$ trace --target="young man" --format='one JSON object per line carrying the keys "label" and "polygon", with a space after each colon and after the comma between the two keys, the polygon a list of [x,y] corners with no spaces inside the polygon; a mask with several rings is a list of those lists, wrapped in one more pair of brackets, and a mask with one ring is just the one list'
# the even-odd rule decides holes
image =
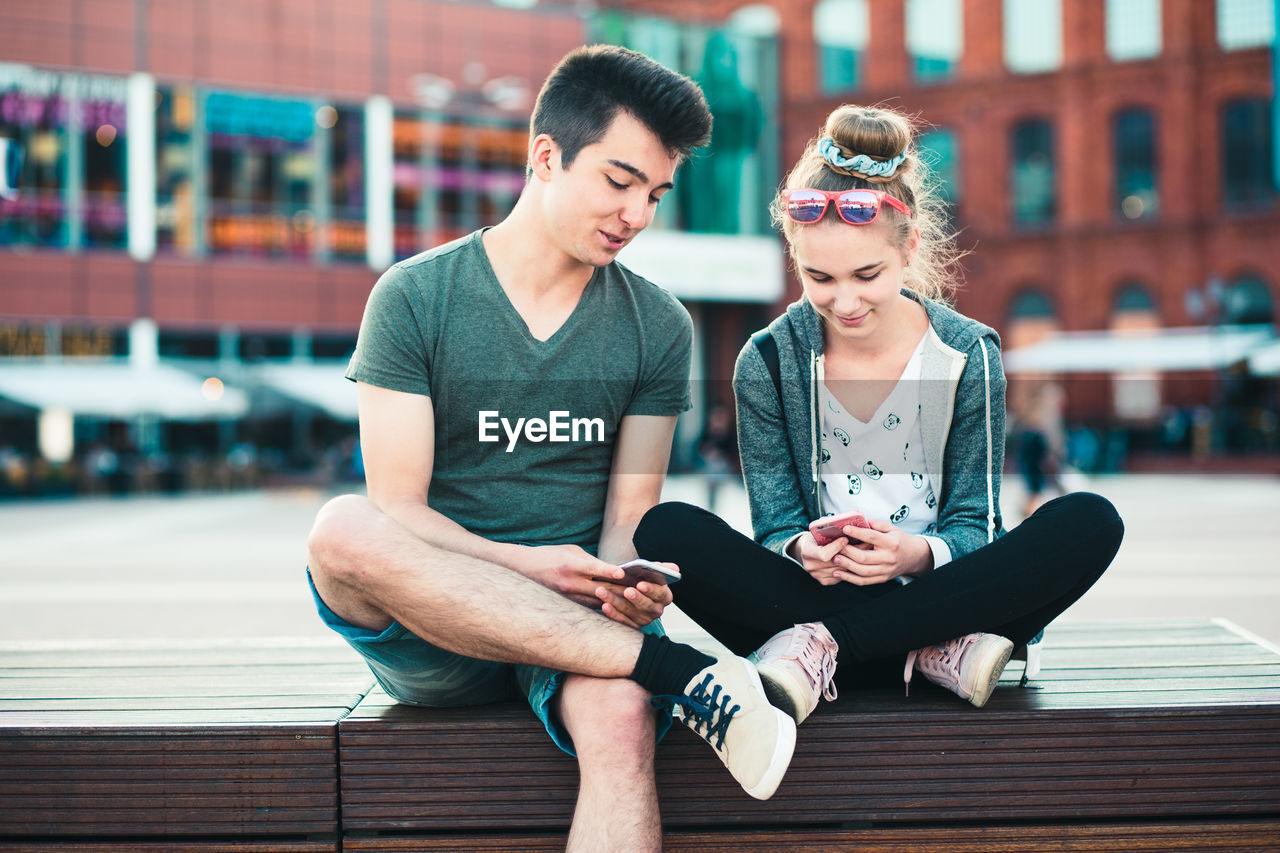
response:
{"label": "young man", "polygon": [[650,696],[678,707],[681,719],[710,744],[748,794],[771,797],[789,762],[795,739],[791,718],[769,705],[753,667],[741,657],[717,660],[663,637],[658,618],[672,597],[665,585],[623,585],[619,564],[636,556],[631,537],[641,516],[659,500],[677,414],[688,407],[691,321],[673,297],[613,262],[618,252],[649,223],[683,156],[707,140],[711,118],[694,83],[632,50],[600,46],[576,49],[556,67],[540,92],[531,126],[529,180],[512,213],[500,224],[397,264],[382,277],[371,294],[347,377],[357,382],[368,497],[339,497],[322,508],[309,540],[311,579],[321,617],[363,655],[386,692],[401,702],[434,706],[467,705],[506,699],[516,683],[559,746],[577,756],[582,779],[568,847],[583,850],[659,850],[662,836],[653,769],[654,741],[671,722],[671,711],[655,713]]}

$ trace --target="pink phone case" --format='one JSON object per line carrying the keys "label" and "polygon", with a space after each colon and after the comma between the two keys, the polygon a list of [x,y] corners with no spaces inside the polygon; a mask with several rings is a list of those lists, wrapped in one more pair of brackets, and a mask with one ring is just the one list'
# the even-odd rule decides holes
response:
{"label": "pink phone case", "polygon": [[827,516],[811,522],[809,529],[818,545],[825,545],[844,535],[842,530],[846,526],[851,526],[871,529],[870,525],[862,513],[856,511],[833,516]]}

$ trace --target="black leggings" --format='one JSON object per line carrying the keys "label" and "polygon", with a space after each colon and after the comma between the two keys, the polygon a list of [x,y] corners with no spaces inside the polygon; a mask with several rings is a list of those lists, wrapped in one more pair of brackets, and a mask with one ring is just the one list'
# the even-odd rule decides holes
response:
{"label": "black leggings", "polygon": [[975,632],[995,633],[1021,644],[1032,638],[1094,585],[1115,556],[1123,535],[1123,524],[1111,502],[1093,493],[1073,493],[1050,501],[1006,535],[907,584],[891,582],[866,587],[847,583],[823,587],[792,561],[761,546],[704,509],[683,503],[663,503],[646,513],[633,539],[640,557],[678,563],[684,576],[672,589],[679,608],[737,654],[748,655],[777,632],[798,623],[823,621],[838,643],[842,683],[883,683],[889,673],[901,673],[903,653]]}

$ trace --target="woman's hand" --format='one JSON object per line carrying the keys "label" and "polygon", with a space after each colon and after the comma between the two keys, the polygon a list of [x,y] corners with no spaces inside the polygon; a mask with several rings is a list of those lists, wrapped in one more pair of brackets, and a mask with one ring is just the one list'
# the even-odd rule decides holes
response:
{"label": "woman's hand", "polygon": [[925,574],[933,568],[933,552],[924,536],[906,533],[885,520],[868,519],[871,529],[846,526],[844,539],[848,544],[831,557],[834,567],[831,574],[836,580],[861,585],[873,585],[887,582],[901,576],[915,577]]}
{"label": "woman's hand", "polygon": [[790,545],[791,555],[800,562],[804,569],[816,581],[825,586],[835,585],[843,580],[835,575],[840,567],[834,560],[846,547],[851,547],[848,537],[842,537],[820,546],[810,532],[805,532]]}

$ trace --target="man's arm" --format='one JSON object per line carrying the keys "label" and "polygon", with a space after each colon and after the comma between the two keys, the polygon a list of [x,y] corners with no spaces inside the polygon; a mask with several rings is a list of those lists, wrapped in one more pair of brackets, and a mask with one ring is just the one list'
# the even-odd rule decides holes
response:
{"label": "man's arm", "polygon": [[428,492],[434,464],[434,416],[432,399],[425,395],[395,391],[361,382],[357,384],[361,442],[369,498],[385,513],[424,541],[445,550],[474,557],[512,569],[586,606],[601,607],[600,585],[591,578],[611,575],[618,570],[573,545],[533,547],[495,542],[475,534],[428,506]]}
{"label": "man's arm", "polygon": [[369,498],[384,512],[427,542],[447,550],[506,565],[515,558],[519,547],[491,541],[471,533],[460,525],[428,506],[427,495],[433,472],[434,454],[434,415],[432,397],[397,391],[359,382],[357,386],[361,445]]}
{"label": "man's arm", "polygon": [[[645,513],[659,502],[667,468],[676,421],[676,416],[629,415],[622,419],[616,442],[598,551],[601,558],[611,564],[624,562],[637,556],[631,539],[639,522]],[[639,626],[653,621],[672,600],[672,594],[665,586],[642,583],[637,588],[615,592],[611,589],[601,596],[604,613],[618,621]]]}

